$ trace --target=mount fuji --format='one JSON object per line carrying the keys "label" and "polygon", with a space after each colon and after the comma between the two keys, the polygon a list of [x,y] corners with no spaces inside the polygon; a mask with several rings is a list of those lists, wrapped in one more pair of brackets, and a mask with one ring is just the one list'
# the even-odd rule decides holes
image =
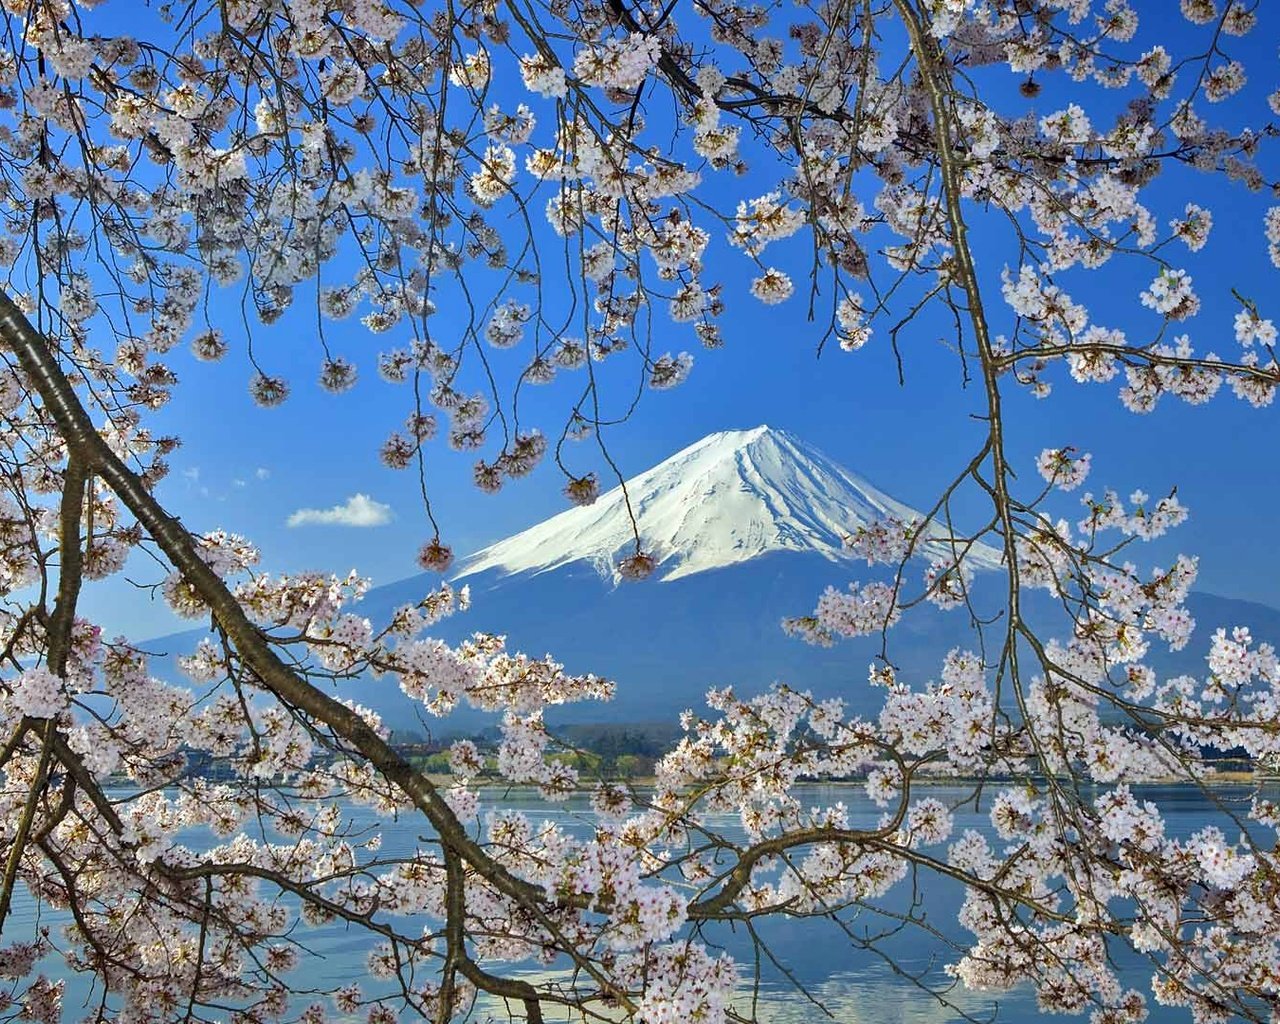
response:
{"label": "mount fuji", "polygon": [[[882,649],[879,635],[845,641],[831,648],[813,647],[782,632],[783,618],[810,613],[823,590],[873,578],[876,571],[844,550],[843,537],[888,514],[908,521],[918,514],[803,442],[780,430],[764,427],[711,434],[583,507],[575,507],[474,553],[460,562],[452,582],[471,588],[472,609],[436,625],[431,634],[454,643],[477,631],[505,634],[509,648],[537,656],[548,652],[574,673],[593,672],[619,683],[612,703],[571,705],[549,716],[561,723],[672,721],[684,707],[699,708],[708,687],[733,685],[742,693],[758,692],[776,681],[811,690],[819,697],[842,696],[858,714],[878,707],[877,692],[867,686],[867,667]],[[905,677],[919,683],[934,678],[948,649],[976,645],[968,613],[924,605],[904,616],[888,635],[888,655]],[[1280,611],[1262,605],[1194,592],[1187,603],[1202,627],[1184,653],[1166,657],[1154,653],[1148,662],[1161,674],[1203,673],[1204,634],[1219,624],[1246,625],[1261,639],[1280,642]],[[488,718],[462,710],[437,723],[385,678],[343,683],[340,694],[377,709],[392,728],[445,735],[488,725]],[[415,602],[438,584],[439,576],[423,574],[371,589],[352,610],[382,624],[403,604]],[[976,573],[971,590],[981,613],[998,617],[1003,607],[1003,579],[997,550],[976,544],[966,558]],[[658,565],[652,576],[640,582],[619,582],[617,562],[635,551],[636,536]],[[949,550],[945,531],[935,525],[916,550],[926,562]],[[202,633],[186,633],[151,642],[151,650],[186,653]],[[1032,591],[1023,609],[1049,622],[1052,600]]]}
{"label": "mount fuji", "polygon": [[[573,508],[476,553],[460,565],[459,580],[494,572],[502,576],[553,571],[579,562],[591,564],[602,577],[618,582],[617,561],[634,551],[637,535],[642,549],[656,560],[658,580],[668,582],[744,563],[777,552],[818,554],[831,563],[850,560],[842,540],[857,528],[890,516],[906,521],[925,518],[786,432],[766,426],[713,433],[598,498],[591,506]],[[939,524],[931,523],[918,552],[928,560],[948,553],[947,534]],[[975,545],[966,558],[972,569],[996,568],[1001,555],[986,545]]]}
{"label": "mount fuji", "polygon": [[[557,710],[561,721],[672,719],[682,708],[699,706],[706,688],[731,684],[754,692],[779,680],[827,696],[843,694],[855,704],[872,699],[865,684],[867,666],[881,649],[879,637],[851,641],[829,649],[810,646],[783,633],[782,619],[810,612],[824,588],[868,578],[875,572],[846,550],[843,539],[858,528],[890,516],[906,521],[925,518],[804,442],[781,430],[765,426],[713,433],[582,507],[574,507],[462,559],[451,582],[471,588],[472,609],[436,627],[444,640],[457,640],[476,630],[505,634],[510,648],[534,654],[549,652],[572,672],[593,672],[618,681],[617,697],[606,707],[584,705]],[[893,628],[893,661],[906,672],[934,674],[950,647],[970,642],[967,614],[941,612],[927,604]],[[422,575],[369,591],[361,612],[376,620],[427,591],[433,578]],[[621,582],[616,565],[637,547],[656,561],[654,575],[640,582]],[[932,523],[915,550],[922,563],[950,552],[947,533]],[[979,574],[1002,564],[997,550],[979,543],[969,550],[966,561]],[[372,693],[359,699],[378,706]]]}

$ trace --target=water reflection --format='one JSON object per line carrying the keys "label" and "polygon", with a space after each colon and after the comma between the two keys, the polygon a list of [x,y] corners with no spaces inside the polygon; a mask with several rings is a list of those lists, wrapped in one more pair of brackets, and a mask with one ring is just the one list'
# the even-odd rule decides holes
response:
{"label": "water reflection", "polygon": [[[884,931],[894,923],[869,911],[844,916],[844,928],[825,920],[771,920],[759,922],[759,935],[771,955],[760,958],[760,988],[754,1006],[749,983],[734,1005],[738,1013],[766,1024],[796,1024],[827,1020],[848,1024],[939,1024],[967,1019],[1023,1022],[1037,1018],[1034,995],[1026,988],[1007,993],[970,992],[950,985],[942,965],[955,958],[968,937],[955,920],[964,892],[950,879],[921,875],[916,880],[915,909],[940,936],[909,927],[877,943],[877,949],[903,972],[895,973],[877,953],[860,948],[857,939]],[[296,935],[311,952],[290,977],[298,989],[324,989],[359,980],[371,991],[378,985],[367,981],[366,956],[373,943],[366,933],[342,924],[331,924]],[[1256,789],[1243,785],[1217,787],[1209,797],[1189,788],[1145,787],[1140,796],[1157,801],[1165,810],[1168,836],[1185,838],[1208,823],[1220,823],[1232,834],[1224,809],[1241,813]],[[530,791],[492,791],[483,794],[488,809],[513,808],[585,835],[592,829],[592,815],[584,798],[550,806]],[[21,942],[47,926],[56,946],[67,915],[40,907],[25,892],[20,893],[3,939]],[[793,794],[809,806],[844,801],[855,817],[873,823],[881,812],[855,786],[809,786]],[[48,975],[67,979],[66,1014],[71,1019],[96,1008],[87,977],[72,975],[58,955],[50,955],[40,966]],[[411,816],[381,823],[382,853],[392,856],[414,850],[424,829],[421,819]],[[755,975],[752,943],[742,930],[725,927],[706,933],[704,939],[721,945],[738,959],[745,980]],[[1147,992],[1152,971],[1148,962],[1125,950],[1118,950],[1117,963],[1124,984]],[[990,833],[986,800],[978,807],[966,802],[955,813],[957,833],[969,827]],[[523,1009],[491,999],[477,1005],[473,1021],[522,1019]],[[912,909],[913,888],[908,880],[891,892],[882,905],[892,915]],[[952,806],[973,795],[962,786],[928,786],[928,794]],[[1152,1024],[1188,1021],[1187,1011],[1150,1004]],[[555,978],[554,972],[504,967],[501,972],[543,979]],[[546,1020],[581,1021],[562,1008],[546,1006]],[[741,833],[730,815],[713,822],[727,834]],[[374,817],[363,808],[351,808],[352,820],[371,825]],[[1262,795],[1280,800],[1280,783],[1267,784]],[[788,975],[809,991],[812,1001],[798,991]],[[944,994],[941,1002],[923,986]],[[413,923],[400,919],[408,931]]]}

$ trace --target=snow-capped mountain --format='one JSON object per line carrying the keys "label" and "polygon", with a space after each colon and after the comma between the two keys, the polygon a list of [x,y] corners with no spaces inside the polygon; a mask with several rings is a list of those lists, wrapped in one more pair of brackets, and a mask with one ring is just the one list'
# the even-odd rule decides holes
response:
{"label": "snow-capped mountain", "polygon": [[[613,703],[570,705],[551,715],[558,722],[673,721],[680,709],[699,706],[708,686],[733,685],[750,694],[780,680],[823,697],[840,696],[858,713],[874,713],[881,693],[867,686],[867,665],[883,651],[880,636],[853,638],[831,648],[813,647],[783,633],[782,618],[809,613],[826,586],[843,587],[890,571],[847,556],[841,542],[857,527],[888,515],[910,520],[916,513],[786,432],[761,427],[712,434],[626,483],[644,548],[660,561],[657,574],[645,581],[615,586],[615,562],[633,550],[634,536],[621,488],[481,550],[462,563],[458,575],[472,590],[472,609],[433,626],[432,635],[456,643],[478,630],[506,635],[508,648],[539,656],[549,652],[574,672],[595,672],[619,683]],[[948,649],[976,647],[969,614],[923,605],[904,617],[888,634],[887,653],[904,678],[915,684],[935,678]],[[434,733],[467,732],[490,723],[491,717],[463,708],[444,721],[432,720],[387,677],[343,681],[335,691],[380,711],[390,726]],[[1188,606],[1199,622],[1247,625],[1262,639],[1280,640],[1280,610],[1193,592]],[[380,626],[439,584],[439,576],[425,574],[374,587],[355,610]],[[999,573],[976,576],[970,595],[981,616],[999,624],[1006,589]],[[1154,650],[1148,662],[1163,676],[1203,672],[1203,634],[1185,650],[1169,656]],[[1049,596],[1033,591],[1024,595],[1023,613],[1055,633],[1062,628],[1061,610]],[[205,631],[197,629],[151,642],[149,649],[170,654],[190,653]],[[998,566],[998,553],[986,546],[971,552],[974,568]],[[934,530],[923,557],[942,553],[942,530]],[[924,565],[913,578],[919,587]]]}
{"label": "snow-capped mountain", "polygon": [[[617,578],[617,562],[634,551],[637,531],[642,549],[658,562],[656,578],[669,581],[745,562],[776,552],[811,552],[833,562],[848,559],[843,539],[859,527],[890,516],[906,521],[924,517],[786,432],[763,425],[749,430],[731,430],[711,434],[598,498],[592,505],[570,509],[476,553],[459,566],[458,579],[492,572],[498,575],[535,574],[587,562],[603,577]],[[917,553],[930,559],[947,553],[945,528],[932,523]],[[974,546],[967,560],[973,569],[997,567],[1001,556],[989,546]]]}

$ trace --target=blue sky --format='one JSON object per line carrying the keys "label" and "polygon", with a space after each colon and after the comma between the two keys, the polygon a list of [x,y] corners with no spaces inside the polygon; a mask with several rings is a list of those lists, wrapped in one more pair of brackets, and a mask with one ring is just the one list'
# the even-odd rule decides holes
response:
{"label": "blue sky", "polygon": [[[416,474],[385,469],[376,460],[377,447],[411,409],[410,393],[383,383],[376,374],[376,354],[404,338],[370,336],[356,318],[326,327],[331,348],[358,364],[362,377],[352,392],[332,397],[314,383],[321,355],[305,316],[290,314],[279,328],[258,328],[255,342],[267,368],[290,377],[295,393],[282,408],[261,410],[249,400],[243,345],[215,367],[180,356],[175,365],[184,382],[152,428],[185,438],[160,494],[193,529],[225,528],[247,535],[265,549],[267,570],[359,570],[379,583],[411,575],[416,547],[431,534],[418,500]],[[806,322],[800,293],[779,307],[762,307],[746,295],[752,265],[713,233],[708,278],[724,280],[729,310],[721,322],[726,344],[720,351],[702,352],[689,330],[657,310],[653,322],[655,353],[688,349],[698,360],[689,382],[674,391],[648,394],[630,422],[606,434],[611,453],[626,476],[637,473],[711,431],[768,423],[793,432],[910,505],[928,506],[978,445],[982,399],[975,386],[963,390],[949,317],[925,315],[900,337],[906,384],[898,384],[896,363],[883,328],[859,353],[815,352],[822,327]],[[1200,589],[1280,605],[1280,548],[1273,531],[1280,499],[1280,476],[1274,469],[1276,409],[1254,411],[1224,389],[1208,406],[1193,408],[1166,399],[1153,414],[1139,417],[1123,410],[1114,385],[1075,386],[1059,368],[1052,397],[1040,402],[1008,386],[1009,452],[1035,492],[1034,456],[1045,446],[1071,443],[1095,453],[1089,487],[1164,493],[1175,484],[1192,517],[1169,545],[1151,553],[1166,561],[1172,548],[1201,556]],[[1212,208],[1216,227],[1204,251],[1191,257],[1171,256],[1191,271],[1204,306],[1185,327],[1198,348],[1234,356],[1232,287],[1258,300],[1264,316],[1280,314],[1271,304],[1277,273],[1268,263],[1261,221],[1268,198],[1180,169],[1164,175],[1144,196],[1163,227],[1192,199]],[[509,483],[497,496],[480,493],[470,482],[474,453],[455,453],[439,440],[429,447],[430,489],[444,538],[462,555],[564,509],[562,478],[549,461],[529,478]],[[1134,339],[1156,330],[1160,318],[1137,303],[1151,270],[1120,265],[1062,275],[1058,282],[1091,309],[1093,322],[1125,328]],[[148,592],[115,585],[90,589],[87,608],[109,627],[142,636],[168,631],[173,622]],[[999,272],[1011,257],[994,219],[975,216],[975,251],[997,333],[1011,326],[999,293]],[[286,525],[299,509],[326,509],[359,494],[389,508],[389,521],[379,526]],[[578,385],[553,385],[531,397],[532,421],[554,437]],[[1274,66],[1275,27],[1265,20],[1250,40],[1232,42],[1255,76]],[[1259,79],[1234,101],[1227,122],[1266,121],[1265,95],[1276,83]],[[768,190],[762,171],[744,178],[712,177],[728,205]],[[605,470],[593,445],[570,453],[576,470]],[[1029,108],[1045,114],[1061,105],[1049,90]],[[447,331],[452,313],[445,305],[431,325]],[[518,371],[528,353],[527,343],[505,365]],[[1070,497],[1057,507],[1072,518],[1079,505]],[[139,575],[150,580],[155,572],[139,563]],[[787,267],[783,250],[769,259]]]}

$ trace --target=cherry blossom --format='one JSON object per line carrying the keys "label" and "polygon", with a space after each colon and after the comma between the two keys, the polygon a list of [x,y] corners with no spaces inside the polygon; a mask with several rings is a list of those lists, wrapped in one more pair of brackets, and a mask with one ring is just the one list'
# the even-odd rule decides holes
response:
{"label": "cherry blossom", "polygon": [[[55,1],[6,5],[9,48],[1,57],[0,400],[6,453],[0,509],[0,725],[4,1012],[53,1024],[65,1010],[50,964],[91,977],[110,1019],[463,1019],[491,998],[531,1022],[545,1013],[718,1024],[754,1006],[750,966],[721,951],[720,938],[762,916],[816,917],[901,903],[922,872],[964,887],[949,977],[978,990],[1032,987],[1042,1010],[1140,1022],[1154,1004],[1187,1008],[1198,1021],[1263,1015],[1280,997],[1275,804],[1258,792],[1225,824],[1174,839],[1152,781],[1207,784],[1211,751],[1240,750],[1257,764],[1280,764],[1280,671],[1272,642],[1235,623],[1195,623],[1187,605],[1199,564],[1168,546],[1189,514],[1171,480],[1117,481],[1108,451],[1080,452],[1069,428],[1036,458],[1018,447],[1018,390],[1053,406],[1074,388],[1102,388],[1135,414],[1170,400],[1268,407],[1280,382],[1269,296],[1232,293],[1236,269],[1280,260],[1280,215],[1270,153],[1280,95],[1250,41],[1269,11],[1241,0],[1181,0],[1164,20],[1125,0],[908,0],[815,7],[551,3],[427,6],[394,0],[173,3],[136,18],[127,4]],[[422,477],[421,548],[402,552],[406,567],[448,573],[455,556],[433,506],[433,460],[461,450],[481,491],[498,492],[532,474],[563,472],[563,500],[588,505],[618,478],[608,443],[639,402],[690,379],[696,338],[710,376],[730,357],[763,374],[802,344],[871,376],[878,355],[933,359],[915,340],[924,324],[974,407],[955,443],[972,444],[925,517],[851,526],[847,546],[870,573],[854,583],[833,563],[830,587],[785,628],[820,645],[871,636],[881,652],[837,697],[782,683],[749,694],[715,682],[644,790],[568,765],[552,708],[612,697],[613,682],[479,631],[452,645],[430,634],[471,597],[443,583],[380,620],[362,612],[363,575],[272,571],[272,553],[228,531],[195,532],[162,485],[181,440],[162,431],[231,378],[274,416],[295,416],[291,394],[376,389],[391,418],[369,459]],[[442,785],[404,760],[363,690],[393,686],[437,719],[466,706],[497,729],[494,747],[452,743]],[[143,644],[85,616],[81,584],[130,581],[207,634],[176,654],[171,678]],[[894,660],[919,605],[970,623],[973,641],[921,674]],[[341,925],[365,943],[367,978],[292,979],[311,929]],[[478,787],[492,774],[554,803],[581,793],[595,816],[579,834],[547,817],[484,804]],[[919,784],[940,776],[982,792],[990,825],[957,832],[954,809]],[[10,938],[18,898],[76,917],[67,930]],[[806,807],[798,785],[854,780],[876,806],[869,821],[834,794]],[[794,318],[796,339],[742,337],[756,301]],[[637,545],[614,568],[627,585],[653,575],[665,555]],[[417,848],[394,858],[382,849],[382,821],[420,825]],[[1151,961],[1150,985],[1126,989],[1114,965],[1120,948]],[[1185,648],[1203,658],[1199,672],[1165,674],[1160,657]],[[997,577],[1003,604],[988,616],[980,571]],[[849,406],[848,428],[870,434],[865,408]],[[1169,197],[1192,172],[1195,202]],[[901,925],[934,929],[913,906]],[[1230,267],[1215,248],[1232,225]]]}

